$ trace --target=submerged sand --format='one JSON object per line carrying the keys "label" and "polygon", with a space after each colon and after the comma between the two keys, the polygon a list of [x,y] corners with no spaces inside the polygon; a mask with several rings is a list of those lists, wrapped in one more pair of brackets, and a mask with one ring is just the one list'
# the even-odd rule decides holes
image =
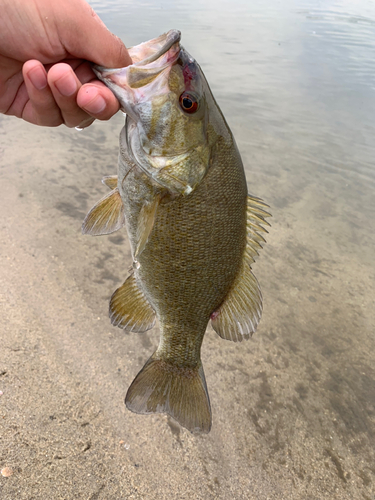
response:
{"label": "submerged sand", "polygon": [[[141,416],[128,412],[123,402],[127,387],[158,344],[158,328],[143,334],[127,334],[110,324],[107,311],[110,294],[126,278],[131,259],[125,231],[97,238],[80,235],[80,225],[87,211],[107,190],[100,182],[102,176],[116,173],[117,137],[123,120],[120,115],[107,124],[97,124],[83,132],[65,129],[41,129],[11,118],[0,117],[0,304],[0,471],[0,496],[2,500],[61,499],[113,500],[128,499],[246,499],[373,500],[375,469],[374,298],[373,233],[356,233],[356,212],[351,210],[345,222],[345,206],[338,207],[336,200],[345,188],[343,181],[325,187],[318,167],[314,174],[315,183],[309,183],[311,171],[288,177],[289,160],[280,148],[278,178],[273,182],[270,168],[259,155],[251,160],[257,171],[249,177],[250,191],[271,203],[274,216],[268,243],[254,267],[265,297],[264,315],[254,339],[238,345],[222,340],[209,328],[204,341],[202,355],[213,411],[213,426],[210,435],[192,435],[165,415]],[[374,203],[367,197],[366,213],[373,213]],[[362,234],[361,252],[357,243],[357,234]]]}

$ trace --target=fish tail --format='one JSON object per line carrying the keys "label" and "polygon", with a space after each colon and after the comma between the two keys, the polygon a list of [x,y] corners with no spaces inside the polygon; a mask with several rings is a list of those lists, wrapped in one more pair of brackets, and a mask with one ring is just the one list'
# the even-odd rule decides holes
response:
{"label": "fish tail", "polygon": [[155,413],[166,413],[173,417],[179,424],[192,432],[209,433],[211,426],[211,412],[209,398],[202,364],[194,368],[181,367],[157,358],[153,355],[138,374],[129,388],[125,400],[126,407],[136,413],[144,414]]}

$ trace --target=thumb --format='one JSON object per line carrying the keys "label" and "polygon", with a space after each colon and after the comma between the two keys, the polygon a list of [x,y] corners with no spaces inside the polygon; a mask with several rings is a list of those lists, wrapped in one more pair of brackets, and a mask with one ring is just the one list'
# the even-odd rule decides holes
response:
{"label": "thumb", "polygon": [[[114,68],[121,68],[133,63],[125,46],[121,40],[108,30],[104,23],[89,5],[83,0],[71,0],[72,8],[75,15],[69,16],[69,23],[63,23],[59,31],[60,40],[68,52],[75,57],[86,60],[105,67]],[[66,11],[66,1],[65,4],[65,17],[67,16]]]}

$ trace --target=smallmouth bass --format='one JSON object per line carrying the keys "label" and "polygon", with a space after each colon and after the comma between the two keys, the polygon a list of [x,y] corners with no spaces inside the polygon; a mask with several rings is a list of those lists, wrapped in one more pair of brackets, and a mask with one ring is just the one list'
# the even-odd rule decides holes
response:
{"label": "smallmouth bass", "polygon": [[180,31],[172,30],[157,38],[128,49],[134,63],[126,68],[110,69],[94,66],[95,74],[114,92],[127,116],[120,137],[120,149],[117,176],[106,177],[102,180],[112,191],[94,206],[85,218],[82,229],[83,233],[93,235],[108,234],[126,226],[133,256],[133,270],[122,286],[115,291],[110,301],[110,317],[113,324],[131,332],[143,332],[152,328],[157,316],[160,326],[159,346],[129,387],[125,401],[127,407],[137,413],[167,413],[191,432],[209,432],[211,427],[211,408],[200,354],[201,346],[208,322],[222,338],[236,342],[249,338],[256,329],[262,314],[262,295],[251,266],[262,243],[267,207],[259,198],[249,196],[242,161],[231,132],[215,100],[199,65],[180,45]]}

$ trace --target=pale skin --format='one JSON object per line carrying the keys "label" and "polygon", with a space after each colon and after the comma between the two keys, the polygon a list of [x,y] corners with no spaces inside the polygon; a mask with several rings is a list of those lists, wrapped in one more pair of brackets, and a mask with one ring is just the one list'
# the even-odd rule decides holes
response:
{"label": "pale skin", "polygon": [[119,110],[119,103],[110,90],[96,78],[87,60],[106,67],[118,68],[131,64],[131,59],[124,44],[108,30],[90,6],[83,0],[0,0],[0,113],[16,116],[37,125],[54,127],[63,124],[69,127],[87,127],[96,119],[107,120]]}

